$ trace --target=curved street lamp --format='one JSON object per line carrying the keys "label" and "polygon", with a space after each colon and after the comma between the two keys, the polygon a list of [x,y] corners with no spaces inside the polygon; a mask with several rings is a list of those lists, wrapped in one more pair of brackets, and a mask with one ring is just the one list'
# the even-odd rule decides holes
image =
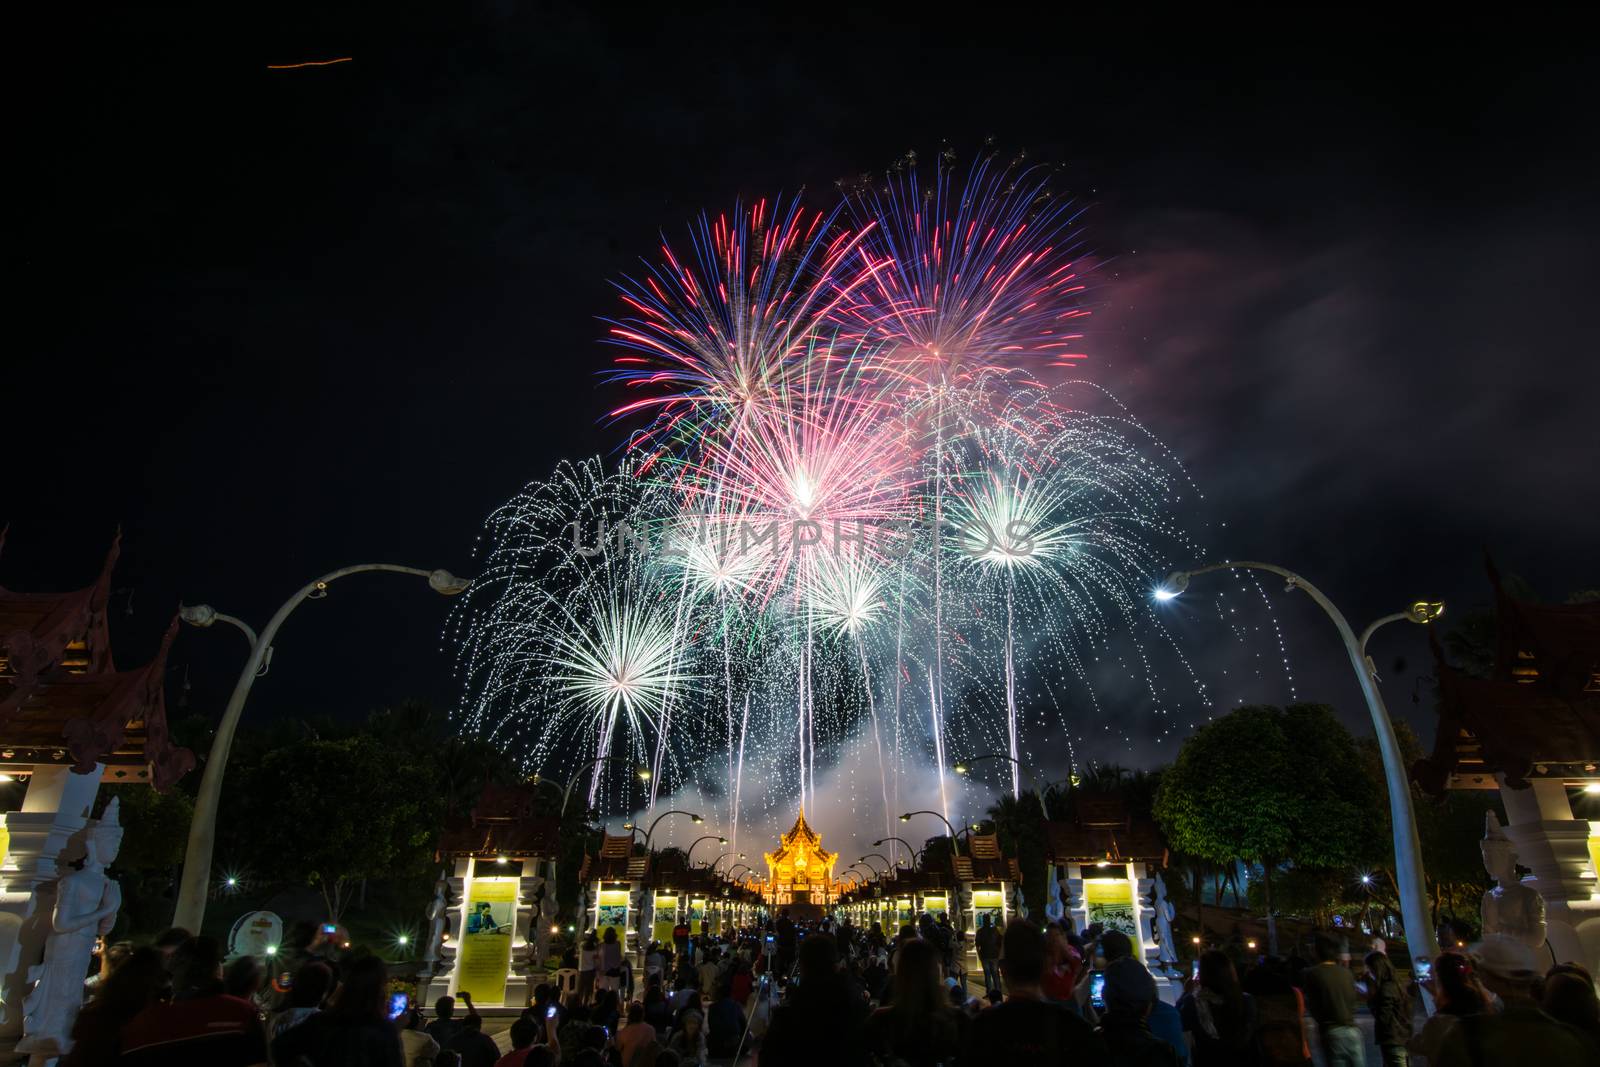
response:
{"label": "curved street lamp", "polygon": [[1039,802],[1044,819],[1049,822],[1050,817],[1044,794],[1033,771],[1018,759],[1006,753],[990,752],[977,755],[965,760],[957,760],[952,767],[957,776],[970,776],[972,765],[990,759],[1003,760],[1009,762],[1026,775]]}
{"label": "curved street lamp", "polygon": [[715,871],[716,867],[723,859],[736,855],[738,859],[745,859],[747,854],[730,851],[721,854],[708,865],[708,869]]}
{"label": "curved street lamp", "polygon": [[865,871],[872,877],[868,878],[864,878],[864,881],[880,880],[880,872],[879,872],[863,861],[858,860],[857,862],[851,864],[847,870],[855,870],[859,874],[860,871]]}
{"label": "curved street lamp", "polygon": [[[876,876],[880,876],[886,873],[894,867],[888,859],[879,853],[869,853],[858,858],[857,864],[863,865]],[[877,871],[867,861],[874,857],[883,860],[886,866],[882,872]]]}
{"label": "curved street lamp", "polygon": [[703,841],[713,840],[721,844],[726,844],[728,839],[715,835],[706,835],[696,839],[688,848],[685,853],[685,866],[690,866],[690,858],[695,847]]}
{"label": "curved street lamp", "polygon": [[[1379,627],[1403,619],[1423,626],[1436,620],[1444,610],[1442,602],[1416,601],[1406,611],[1389,614],[1375,621],[1357,637],[1343,614],[1322,592],[1298,574],[1276,565],[1255,561],[1227,561],[1173,573],[1153,594],[1158,601],[1170,601],[1183,593],[1194,576],[1220,570],[1245,569],[1264,571],[1286,579],[1286,590],[1302,589],[1331,619],[1342,640],[1369,711],[1380,749],[1390,807],[1396,875],[1406,939],[1414,957],[1431,959],[1439,953],[1434,931],[1430,921],[1422,855],[1407,774],[1392,723],[1376,683],[1377,671],[1365,651],[1368,640]],[[1268,915],[1272,952],[1277,950],[1275,925]]]}
{"label": "curved street lamp", "polygon": [[[600,756],[587,761],[577,768],[562,789],[562,802],[559,815],[563,817],[573,789],[579,778],[587,771],[602,764],[612,762],[627,762],[626,757],[612,756]],[[648,783],[653,773],[648,767],[637,766],[634,774],[643,782]]]}
{"label": "curved street lamp", "polygon": [[909,822],[914,815],[930,815],[940,820],[947,827],[952,844],[953,853],[959,856],[959,838],[953,824],[939,812],[925,809],[906,813],[899,816],[900,822]]}
{"label": "curved street lamp", "polygon": [[[650,824],[644,835],[643,845],[648,853],[650,842],[654,831],[661,821],[671,815],[687,815],[696,826],[704,823],[704,817],[698,814],[679,809],[670,809],[657,816]],[[637,829],[635,823],[624,823],[624,828],[635,833]]]}
{"label": "curved street lamp", "polygon": [[730,868],[727,874],[728,881],[735,881],[735,875],[738,870],[742,869],[751,871],[753,873],[755,869],[746,864],[741,863]]}
{"label": "curved street lamp", "polygon": [[471,583],[442,569],[430,570],[391,564],[357,564],[326,573],[303,586],[279,608],[259,634],[235,616],[224,614],[205,604],[180,607],[182,620],[203,629],[221,621],[244,632],[251,649],[217,727],[196,795],[172,925],[198,933],[202,927],[209,886],[222,781],[236,730],[253,683],[270,670],[273,640],[292,611],[307,599],[325,599],[330,582],[362,572],[382,571],[424,577],[435,592],[450,597],[465,591]]}

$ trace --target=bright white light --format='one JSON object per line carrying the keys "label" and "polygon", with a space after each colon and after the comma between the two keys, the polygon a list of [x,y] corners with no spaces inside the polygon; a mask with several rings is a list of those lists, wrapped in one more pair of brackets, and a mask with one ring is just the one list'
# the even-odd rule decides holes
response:
{"label": "bright white light", "polygon": [[1159,587],[1154,590],[1153,596],[1156,600],[1164,602],[1174,599],[1180,594],[1176,591],[1163,587]]}
{"label": "bright white light", "polygon": [[1600,783],[1591,782],[1584,786],[1584,793],[1592,795],[1600,794]]}
{"label": "bright white light", "polygon": [[408,935],[402,934],[396,938],[397,944],[403,947],[409,943],[409,939]]}

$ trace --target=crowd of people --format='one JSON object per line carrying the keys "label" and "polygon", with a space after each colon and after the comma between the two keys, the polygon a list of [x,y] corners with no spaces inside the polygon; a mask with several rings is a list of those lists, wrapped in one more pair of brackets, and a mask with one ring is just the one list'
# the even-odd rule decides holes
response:
{"label": "crowd of people", "polygon": [[429,1017],[409,1004],[394,1005],[385,961],[361,950],[333,954],[314,926],[301,929],[274,957],[226,960],[216,939],[169,930],[148,947],[112,946],[90,982],[63,1067],[161,1064],[176,1067],[676,1067],[717,1063],[757,1063],[762,1067],[972,1067],[1127,1064],[1131,1067],[1269,1067],[1310,1064],[1314,1045],[1327,1067],[1365,1067],[1366,1038],[1356,1019],[1364,1005],[1384,1065],[1600,1064],[1600,1006],[1590,974],[1573,964],[1541,969],[1531,949],[1505,938],[1488,938],[1471,952],[1446,952],[1421,983],[1403,981],[1380,944],[1355,966],[1338,939],[1320,934],[1308,945],[1312,959],[1256,957],[1218,950],[1201,953],[1176,1004],[1168,1003],[1130,938],[1122,932],[1012,919],[1003,930],[983,919],[973,937],[984,993],[970,995],[963,940],[944,919],[926,915],[894,932],[826,920],[807,927],[782,914],[764,925],[716,936],[679,927],[667,943],[649,943],[636,968],[614,928],[586,934],[561,960],[577,981],[540,983],[507,1034],[509,1051],[488,1034],[470,995],[438,998]]}

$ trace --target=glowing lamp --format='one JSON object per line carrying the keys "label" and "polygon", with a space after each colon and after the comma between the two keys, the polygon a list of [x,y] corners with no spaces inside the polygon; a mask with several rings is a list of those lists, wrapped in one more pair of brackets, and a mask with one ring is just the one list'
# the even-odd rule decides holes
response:
{"label": "glowing lamp", "polygon": [[1174,599],[1182,594],[1188,587],[1190,576],[1187,572],[1174,572],[1159,586],[1154,590],[1153,595],[1156,600],[1164,602]]}

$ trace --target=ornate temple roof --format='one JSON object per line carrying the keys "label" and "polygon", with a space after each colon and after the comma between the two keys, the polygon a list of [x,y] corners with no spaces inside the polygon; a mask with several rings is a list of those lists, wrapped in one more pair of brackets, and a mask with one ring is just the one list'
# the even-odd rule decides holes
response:
{"label": "ornate temple roof", "polygon": [[799,852],[816,857],[830,868],[838,857],[838,853],[828,852],[821,848],[821,836],[807,824],[801,806],[794,827],[780,836],[780,846],[778,850],[763,854],[769,867],[785,862]]}
{"label": "ornate temple roof", "polygon": [[[112,545],[95,583],[68,593],[18,593],[0,586],[0,766],[69,764],[79,773],[90,773],[98,763],[106,765],[108,781],[147,778],[163,792],[196,764],[194,754],[171,744],[166,723],[163,686],[167,656],[179,622],[175,615],[152,662],[131,671],[117,671],[113,665],[106,616],[112,571],[119,553],[119,538]],[[0,530],[0,550],[4,544],[4,530]]]}
{"label": "ornate temple roof", "polygon": [[1593,777],[1600,762],[1600,602],[1553,605],[1538,604],[1514,598],[1504,587],[1491,561],[1487,567],[1495,595],[1495,662],[1488,678],[1473,677],[1449,665],[1435,635],[1430,631],[1439,682],[1438,723],[1432,754],[1411,766],[1412,778],[1427,791],[1437,794],[1449,788],[1494,788],[1501,773],[1510,787],[1523,789],[1532,777]]}

